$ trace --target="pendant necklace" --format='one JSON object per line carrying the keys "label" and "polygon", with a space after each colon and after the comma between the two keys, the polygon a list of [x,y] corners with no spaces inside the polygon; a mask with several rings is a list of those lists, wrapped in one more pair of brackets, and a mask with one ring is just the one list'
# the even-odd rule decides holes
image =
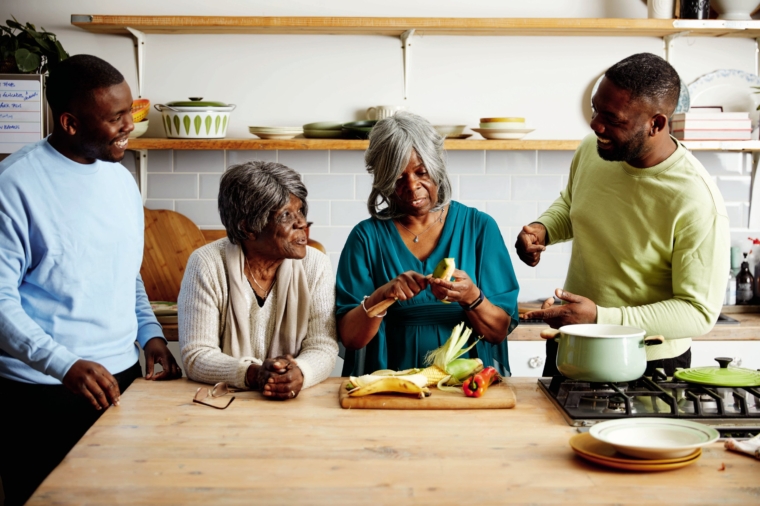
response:
{"label": "pendant necklace", "polygon": [[276,278],[275,280],[270,286],[269,290],[265,290],[257,281],[249,264],[248,261],[247,257],[244,256],[247,268],[254,282],[259,288],[260,290],[264,292],[264,297],[263,295],[262,299],[266,299],[268,296],[276,281]]}
{"label": "pendant necklace", "polygon": [[398,220],[397,221],[398,224],[414,236],[413,243],[419,243],[419,237],[429,230],[438,223],[443,223],[443,216],[445,209],[441,209],[441,213],[439,217],[429,226],[424,230],[418,234],[415,234]]}

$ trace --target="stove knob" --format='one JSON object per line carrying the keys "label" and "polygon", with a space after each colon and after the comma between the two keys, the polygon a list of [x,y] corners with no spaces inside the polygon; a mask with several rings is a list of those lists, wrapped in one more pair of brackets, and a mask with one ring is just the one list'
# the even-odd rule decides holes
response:
{"label": "stove knob", "polygon": [[542,367],[544,363],[544,361],[543,357],[537,356],[533,357],[528,360],[528,364],[530,368],[535,368]]}

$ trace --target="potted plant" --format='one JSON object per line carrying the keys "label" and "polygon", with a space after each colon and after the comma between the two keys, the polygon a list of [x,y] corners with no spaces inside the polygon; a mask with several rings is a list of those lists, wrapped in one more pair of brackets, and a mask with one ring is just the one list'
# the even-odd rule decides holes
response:
{"label": "potted plant", "polygon": [[54,34],[45,30],[38,31],[34,25],[28,22],[24,26],[14,18],[6,21],[7,25],[0,25],[0,73],[21,73],[28,74],[32,73],[45,74],[49,66],[54,65],[69,56]]}

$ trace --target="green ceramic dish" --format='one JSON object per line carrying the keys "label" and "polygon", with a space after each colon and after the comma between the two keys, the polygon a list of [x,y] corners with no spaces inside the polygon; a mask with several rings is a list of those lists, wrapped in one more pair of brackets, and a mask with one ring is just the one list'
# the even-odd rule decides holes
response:
{"label": "green ceramic dish", "polygon": [[316,123],[311,123],[303,125],[303,130],[335,130],[340,131],[344,123],[332,122],[314,122]]}
{"label": "green ceramic dish", "polygon": [[366,121],[360,121],[345,123],[342,128],[342,137],[348,139],[368,139],[371,130],[377,122],[376,120],[370,120]]}
{"label": "green ceramic dish", "polygon": [[342,134],[342,130],[321,130],[317,129],[311,130],[304,129],[303,134],[305,138],[341,138]]}
{"label": "green ceramic dish", "polygon": [[679,370],[675,372],[674,377],[679,380],[693,383],[725,387],[749,387],[760,386],[760,371],[755,371],[750,369],[735,367],[727,367],[733,359],[725,357],[719,357],[715,359],[720,365],[720,367],[710,366],[691,368]]}

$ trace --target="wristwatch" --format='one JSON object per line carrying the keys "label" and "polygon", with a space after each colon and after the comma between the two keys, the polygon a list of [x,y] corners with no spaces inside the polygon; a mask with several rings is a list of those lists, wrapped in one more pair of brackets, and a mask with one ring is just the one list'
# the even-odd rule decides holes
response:
{"label": "wristwatch", "polygon": [[466,303],[459,302],[460,306],[462,306],[463,309],[468,312],[473,310],[479,305],[483,302],[484,298],[485,298],[482,290],[480,290],[478,298],[474,301],[473,302],[468,304]]}

